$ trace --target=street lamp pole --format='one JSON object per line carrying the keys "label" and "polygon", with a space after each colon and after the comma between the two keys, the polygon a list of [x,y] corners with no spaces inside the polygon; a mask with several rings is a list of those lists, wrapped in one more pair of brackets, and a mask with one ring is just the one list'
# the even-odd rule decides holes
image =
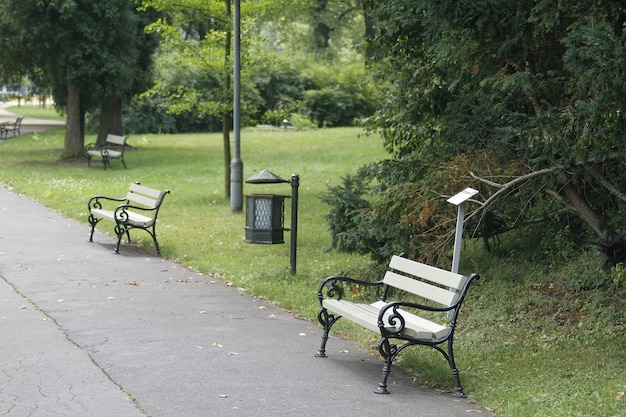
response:
{"label": "street lamp pole", "polygon": [[243,163],[240,154],[240,57],[240,0],[233,0],[234,8],[234,84],[233,111],[234,149],[234,153],[230,167],[231,172],[230,177],[231,207],[231,212],[241,212],[243,208]]}

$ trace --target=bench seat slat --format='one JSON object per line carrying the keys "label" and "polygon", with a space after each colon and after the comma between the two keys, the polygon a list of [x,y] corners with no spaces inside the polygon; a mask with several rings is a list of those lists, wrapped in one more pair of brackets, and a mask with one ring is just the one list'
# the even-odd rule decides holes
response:
{"label": "bench seat slat", "polygon": [[466,284],[468,277],[435,267],[417,262],[400,256],[394,255],[390,262],[389,267],[397,271],[418,277],[440,285],[446,287],[453,288],[456,290],[460,290]]}
{"label": "bench seat slat", "polygon": [[[149,227],[154,223],[154,219],[128,210],[125,212],[129,215],[128,222],[132,226],[145,228]],[[109,210],[97,209],[91,209],[90,211],[94,216],[99,217],[111,221],[115,221],[114,216],[114,211]]]}
{"label": "bench seat slat", "polygon": [[[322,306],[366,328],[375,332],[379,332],[378,321],[378,316],[380,311],[387,303],[379,301],[369,305],[355,303],[343,300],[329,299],[324,299]],[[408,312],[404,310],[399,309],[405,320],[405,327],[402,334],[413,338],[425,340],[435,340],[445,336],[449,331],[449,327],[441,325]]]}
{"label": "bench seat slat", "polygon": [[[109,158],[120,158],[123,154],[119,151],[108,149],[107,150],[107,154]],[[102,151],[100,150],[89,150],[88,149],[87,154],[98,157],[102,155]]]}

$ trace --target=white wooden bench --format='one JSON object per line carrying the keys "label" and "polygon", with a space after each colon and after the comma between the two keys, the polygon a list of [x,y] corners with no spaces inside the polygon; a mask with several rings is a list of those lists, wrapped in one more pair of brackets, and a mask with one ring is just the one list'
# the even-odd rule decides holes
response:
{"label": "white wooden bench", "polygon": [[[318,291],[318,297],[321,305],[318,318],[324,329],[322,343],[316,357],[326,357],[326,345],[331,327],[342,317],[380,334],[378,349],[384,360],[383,376],[375,393],[387,394],[387,380],[394,360],[399,353],[407,347],[414,345],[424,345],[432,347],[442,353],[449,365],[455,382],[456,396],[465,397],[454,358],[453,343],[454,333],[460,308],[470,284],[475,279],[479,278],[478,273],[468,277],[410,260],[402,256],[393,256],[383,279],[375,282],[369,282],[342,276],[331,276],[323,280]],[[363,294],[374,292],[380,299],[372,303],[365,302]],[[391,301],[392,294],[397,300]]]}
{"label": "white wooden bench", "polygon": [[131,184],[125,197],[119,198],[100,196],[93,196],[88,203],[89,216],[88,220],[92,227],[89,241],[92,242],[95,226],[102,220],[107,220],[115,223],[114,230],[118,240],[114,253],[118,253],[122,237],[126,234],[128,242],[130,242],[129,230],[137,228],[145,230],[152,236],[157,253],[160,257],[160,251],[156,236],[156,228],[157,217],[162,203],[169,190],[162,191],[142,186],[138,183]]}
{"label": "white wooden bench", "polygon": [[0,139],[7,139],[10,132],[14,138],[15,137],[21,134],[21,127],[24,117],[20,115],[15,122],[4,122],[0,124]]}
{"label": "white wooden bench", "polygon": [[86,157],[88,161],[88,166],[90,166],[91,158],[101,158],[105,171],[106,168],[111,166],[109,162],[113,159],[117,159],[120,160],[125,168],[127,168],[124,158],[124,152],[126,147],[127,137],[112,134],[108,134],[105,142],[105,146],[99,148],[93,143],[86,145],[84,151]]}

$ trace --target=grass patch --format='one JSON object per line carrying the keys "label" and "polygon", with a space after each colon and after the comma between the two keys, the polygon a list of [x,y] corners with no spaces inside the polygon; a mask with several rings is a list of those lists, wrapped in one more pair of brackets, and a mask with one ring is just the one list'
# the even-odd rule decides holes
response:
{"label": "grass patch", "polygon": [[[329,251],[330,237],[324,218],[329,209],[318,200],[328,185],[338,185],[342,176],[369,162],[386,157],[380,138],[363,136],[357,128],[315,130],[310,132],[244,130],[241,137],[245,180],[265,168],[287,179],[295,172],[300,175],[297,275],[289,274],[289,245],[253,245],[244,243],[244,213],[231,214],[230,201],[224,198],[222,139],[220,134],[138,135],[130,137],[131,150],[125,155],[129,169],[124,170],[119,161],[112,161],[113,167],[105,172],[98,163],[61,163],[58,159],[62,152],[64,130],[58,129],[22,136],[0,144],[0,183],[86,224],[88,198],[95,194],[122,195],[131,182],[138,181],[149,187],[171,190],[160,212],[158,232],[163,255],[202,273],[215,275],[255,296],[272,300],[304,319],[315,320],[318,305],[316,292],[321,278],[370,264],[368,258]],[[469,291],[455,342],[462,382],[471,400],[489,406],[497,416],[599,416],[614,417],[626,415],[626,339],[626,290],[622,287],[577,291],[561,284],[591,260],[584,254],[578,259],[568,259],[567,265],[550,273],[538,270],[537,263],[519,256],[500,256],[485,252],[480,245],[470,242],[463,249],[461,271],[481,273],[481,280]],[[448,391],[454,387],[447,365],[439,353],[424,347],[415,347],[401,353],[398,364],[411,370],[417,382]],[[340,321],[338,330],[375,351],[377,339],[374,334]],[[289,184],[260,185],[244,184],[244,193],[291,194]],[[154,251],[150,236],[138,232],[133,235],[149,251]],[[319,340],[312,339],[311,354],[316,352]],[[112,232],[111,224],[101,226],[101,231]],[[286,225],[291,221],[288,203]],[[372,375],[373,384],[380,375]]]}

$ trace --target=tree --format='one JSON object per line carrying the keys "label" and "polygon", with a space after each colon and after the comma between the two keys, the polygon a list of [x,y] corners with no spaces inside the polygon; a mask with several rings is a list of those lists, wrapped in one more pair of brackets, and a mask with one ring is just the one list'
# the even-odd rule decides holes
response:
{"label": "tree", "polygon": [[151,7],[167,13],[168,18],[159,20],[150,26],[150,30],[160,33],[164,40],[160,54],[161,66],[160,75],[148,95],[169,97],[168,111],[175,114],[192,111],[202,115],[220,117],[222,122],[224,161],[225,197],[230,197],[230,165],[231,159],[230,138],[232,103],[231,77],[232,71],[231,45],[232,21],[230,0],[207,0],[199,2],[174,2],[166,0],[143,0],[143,7]]}
{"label": "tree", "polygon": [[45,75],[42,79],[50,88],[58,106],[66,109],[67,117],[65,142],[62,158],[72,158],[82,155],[84,140],[85,113],[102,105],[105,109],[104,113],[120,104],[113,104],[131,95],[144,84],[142,80],[149,66],[149,52],[154,43],[146,42],[146,37],[138,31],[142,22],[135,10],[135,3],[131,0],[112,0],[105,2],[54,0],[4,0],[0,6],[0,28],[4,35],[0,40],[0,46],[6,59],[1,64],[3,74],[27,74],[40,71]]}
{"label": "tree", "polygon": [[[224,158],[225,198],[230,197],[230,167],[231,159],[230,130],[232,126],[233,95],[231,75],[233,71],[233,65],[231,45],[233,19],[230,0],[175,1],[169,0],[143,0],[143,7],[152,7],[167,14],[167,18],[158,21],[149,28],[161,34],[163,41],[159,56],[162,64],[155,85],[146,95],[168,97],[167,111],[171,113],[195,112],[203,116],[219,117],[222,121],[223,145]],[[294,8],[293,3],[285,0],[268,0],[259,2],[241,2],[241,15],[242,33],[249,34],[247,28],[252,27],[255,20],[263,20],[279,12],[284,12]],[[256,95],[250,76],[250,71],[263,57],[250,57],[249,48],[256,41],[245,35],[242,41],[242,107],[245,118],[246,107],[253,107],[251,99],[245,100]]]}
{"label": "tree", "polygon": [[[471,214],[474,235],[488,237],[547,220],[557,224],[578,224],[594,234],[605,269],[626,259],[626,243],[624,239],[626,165],[623,153],[626,99],[626,76],[623,64],[626,60],[625,12],[621,1],[615,0],[569,2],[485,0],[472,2],[400,0],[396,2],[371,2],[369,14],[376,20],[379,31],[374,41],[379,78],[390,84],[386,106],[370,122],[370,128],[383,130],[386,146],[397,164],[421,167],[412,184],[401,177],[388,178],[377,220],[399,222],[407,230],[401,236],[431,236],[448,237],[453,224],[440,216],[446,209],[435,201],[471,184],[479,188],[484,199]],[[585,242],[583,228],[571,235],[578,243]],[[372,177],[390,173],[382,164]]]}
{"label": "tree", "polygon": [[146,33],[145,27],[157,19],[159,14],[153,9],[148,8],[139,13],[135,6],[135,2],[127,2],[129,6],[129,13],[123,13],[128,20],[122,22],[108,38],[111,54],[105,60],[112,65],[107,78],[114,78],[115,82],[104,82],[102,91],[97,140],[97,145],[103,145],[108,133],[123,135],[122,111],[123,103],[137,94],[145,91],[151,86],[152,78],[153,54],[160,41],[158,34]]}

